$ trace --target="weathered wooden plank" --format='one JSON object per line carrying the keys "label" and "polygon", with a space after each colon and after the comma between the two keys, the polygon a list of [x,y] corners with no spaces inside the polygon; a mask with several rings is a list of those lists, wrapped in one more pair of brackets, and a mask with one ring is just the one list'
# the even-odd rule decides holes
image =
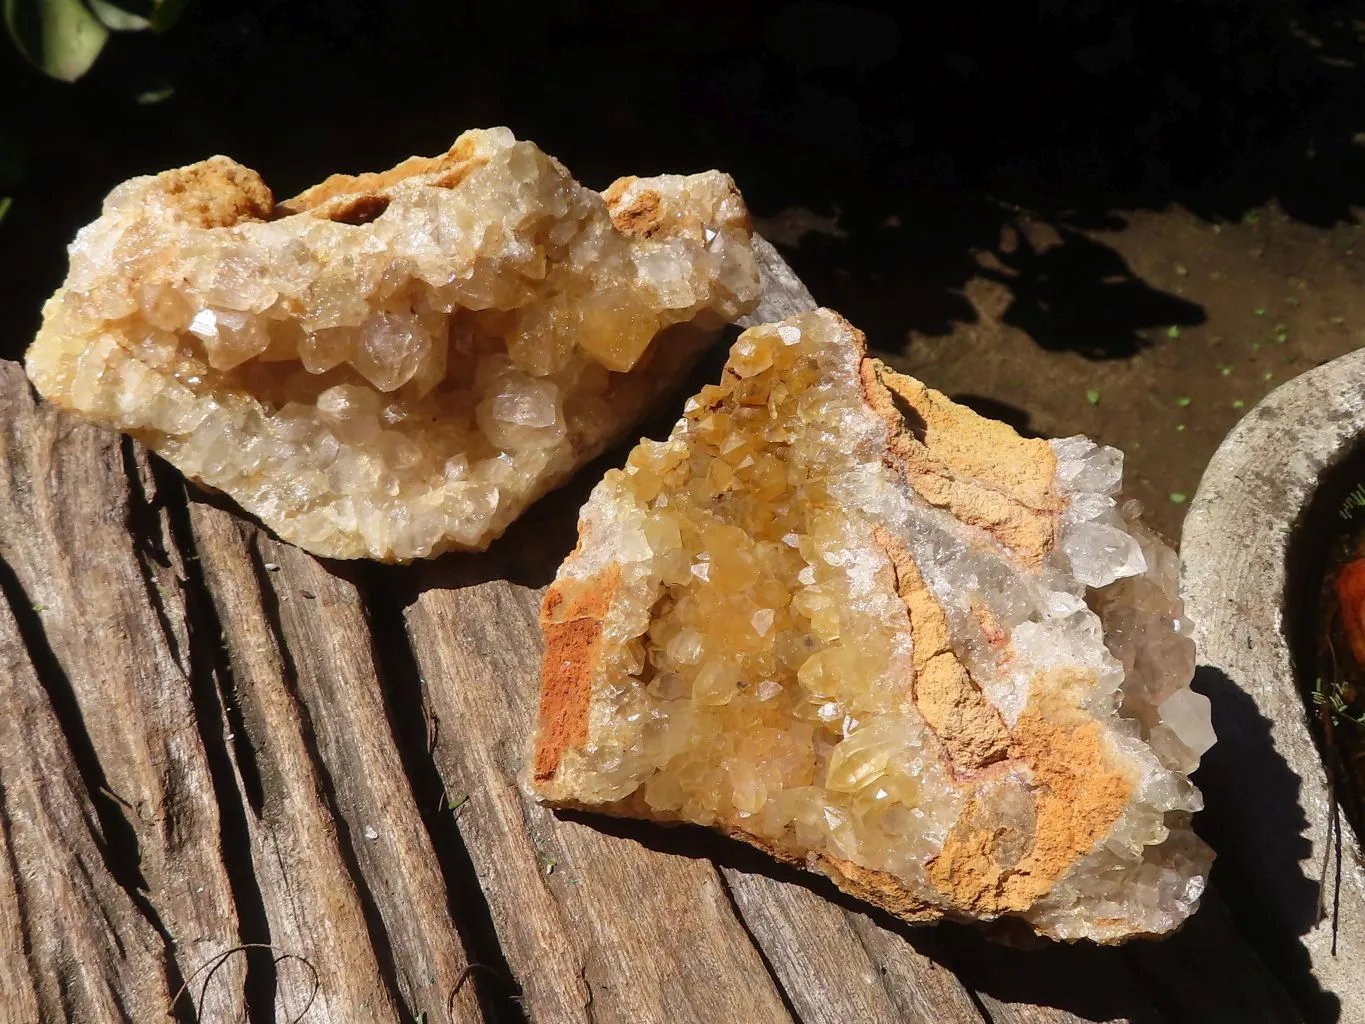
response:
{"label": "weathered wooden plank", "polygon": [[804,1024],[843,1024],[849,1020],[912,1024],[979,1024],[984,1020],[970,994],[950,972],[917,952],[903,938],[877,926],[864,915],[847,911],[801,885],[727,867],[724,874],[748,928],[765,953]]}
{"label": "weathered wooden plank", "polygon": [[[0,757],[0,844],[3,848],[0,852],[0,992],[5,993],[6,1015],[16,1021],[38,1020],[40,1016],[38,987],[41,982],[36,959],[30,954],[34,947],[27,917],[42,900],[26,893],[30,885],[20,885],[20,867],[11,817],[16,816],[12,799],[5,796],[5,775],[11,771]],[[0,730],[0,743],[11,739]],[[8,609],[0,606],[0,616],[7,617]],[[5,691],[3,698],[11,699],[16,695]],[[9,668],[7,660],[0,660],[0,667]]]}
{"label": "weathered wooden plank", "polygon": [[[159,972],[173,989],[200,964],[238,943],[237,916],[223,849],[220,815],[204,737],[200,734],[191,682],[195,646],[180,584],[185,575],[146,465],[130,443],[36,403],[19,366],[0,362],[0,523],[0,554],[11,576],[7,597],[24,613],[35,610],[52,662],[41,669],[97,808],[105,857],[160,939]],[[202,1002],[204,1013],[232,1020],[243,1014],[243,967],[236,961],[224,964]]]}
{"label": "weathered wooden plank", "polygon": [[527,1011],[534,1019],[559,1022],[714,1021],[789,1021],[781,995],[733,911],[715,867],[707,860],[659,852],[550,813],[525,796],[518,785],[536,716],[541,645],[537,625],[539,591],[498,578],[496,554],[453,560],[420,571],[424,587],[406,612],[408,630],[443,737],[433,753],[449,790],[470,795],[458,824],[484,889],[505,956],[521,987]]}
{"label": "weathered wooden plank", "polygon": [[[924,953],[897,931],[879,925],[866,913],[845,910],[844,915],[866,949],[885,975],[888,989],[907,1020],[952,1021],[969,1019],[969,1007],[979,1013],[980,1008],[963,983],[946,964],[942,955],[937,959]],[[929,936],[921,930],[915,933],[918,941],[925,943]]]}
{"label": "weathered wooden plank", "polygon": [[196,545],[204,575],[215,601],[232,672],[230,682],[246,736],[236,738],[234,765],[249,808],[246,820],[254,875],[274,952],[301,958],[317,972],[317,993],[296,973],[278,980],[275,997],[277,1019],[289,1020],[309,1009],[320,1021],[338,1022],[361,1018],[396,1022],[398,1009],[368,938],[364,910],[337,837],[334,815],[323,803],[325,784],[304,730],[299,699],[286,683],[288,650],[270,623],[265,603],[274,594],[260,584],[248,547],[256,535],[256,528],[208,506],[197,504],[192,509]]}
{"label": "weathered wooden plank", "polygon": [[[238,556],[232,570],[240,583],[254,579],[281,657],[282,685],[291,692],[317,776],[320,802],[334,814],[335,844],[343,856],[366,915],[369,942],[377,952],[380,968],[395,978],[407,1016],[445,1017],[447,1000],[469,962],[453,919],[445,882],[394,737],[374,655],[374,645],[352,565],[331,570],[301,550],[284,544],[256,527],[237,524],[229,513],[202,504],[192,513],[197,533],[218,552],[231,551]],[[451,1006],[457,1020],[481,1020],[474,986],[462,986]],[[220,611],[230,634],[235,630],[242,609],[224,604]],[[290,723],[271,721],[265,725],[274,735],[289,730]],[[227,560],[215,557],[213,585]],[[295,874],[309,870],[306,862],[292,864]],[[225,542],[234,535],[245,544]]]}
{"label": "weathered wooden plank", "polygon": [[[575,511],[601,465],[537,508],[488,554],[378,571],[321,564],[232,513],[197,499],[185,510],[182,488],[131,445],[34,405],[18,367],[0,363],[0,580],[15,614],[0,616],[0,872],[0,1020],[160,1020],[184,978],[192,983],[175,1007],[186,1021],[203,994],[202,1020],[241,1020],[273,1003],[276,1021],[379,1021],[447,1019],[447,995],[456,1021],[483,1020],[475,992],[520,990],[527,1014],[540,1021],[919,1021],[1010,1024],[1226,1019],[1283,1024],[1296,1020],[1282,993],[1223,915],[1203,913],[1174,941],[1124,950],[1007,950],[944,928],[925,941],[774,874],[712,864],[715,848],[661,831],[545,812],[517,786],[536,716],[539,592],[573,543]],[[815,303],[768,244],[759,242],[766,298],[749,323],[777,319]],[[428,806],[427,778],[461,806],[455,825]],[[211,971],[193,972],[242,941],[263,944]],[[434,750],[410,736],[430,716]]]}
{"label": "weathered wooden plank", "polygon": [[1027,996],[1018,999],[997,997],[988,992],[981,992],[979,997],[990,1020],[995,1024],[1084,1024],[1090,1020],[1098,1024],[1145,1024],[1162,1021],[1161,1017],[1153,1010],[1141,1013],[1132,1013],[1127,1006],[1118,1014],[1102,1012],[1082,1016],[1062,1007],[1040,1002],[1029,1002]]}
{"label": "weathered wooden plank", "polygon": [[101,1024],[162,1019],[170,1002],[161,940],[134,894],[127,891],[107,861],[108,846],[101,821],[49,700],[30,661],[14,613],[0,601],[0,808],[0,1020],[10,1024],[71,1020]]}
{"label": "weathered wooden plank", "polygon": [[[426,1013],[429,1019],[445,1019],[445,1002],[467,963],[459,936],[449,916],[447,893],[390,728],[373,658],[370,636],[356,587],[298,549],[287,547],[231,513],[197,502],[190,513],[206,584],[217,607],[251,753],[249,766],[239,745],[237,762],[247,791],[253,862],[275,950],[305,958],[318,974],[310,1021],[398,1021]],[[279,989],[276,1017],[289,1021],[312,992],[307,977]],[[459,992],[452,1006],[457,1021],[482,1020],[472,987]]]}

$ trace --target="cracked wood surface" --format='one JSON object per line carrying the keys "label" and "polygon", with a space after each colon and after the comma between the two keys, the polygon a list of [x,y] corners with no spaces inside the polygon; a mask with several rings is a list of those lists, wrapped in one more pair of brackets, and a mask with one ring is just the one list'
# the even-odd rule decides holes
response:
{"label": "cracked wood surface", "polygon": [[[0,1023],[65,1021],[438,1022],[886,1022],[1029,1024],[1190,1019],[1283,1022],[1298,1018],[1216,899],[1173,941],[1112,951],[1084,947],[1013,951],[956,925],[916,931],[860,906],[832,888],[703,831],[550,813],[525,797],[519,782],[535,719],[541,643],[535,620],[541,592],[574,542],[576,510],[613,452],[535,508],[487,553],[403,567],[324,562],[282,543],[224,501],[203,495],[138,446],[36,403],[18,365],[0,362],[0,973]],[[810,296],[772,249],[760,241],[767,286],[755,323],[814,306]]]}

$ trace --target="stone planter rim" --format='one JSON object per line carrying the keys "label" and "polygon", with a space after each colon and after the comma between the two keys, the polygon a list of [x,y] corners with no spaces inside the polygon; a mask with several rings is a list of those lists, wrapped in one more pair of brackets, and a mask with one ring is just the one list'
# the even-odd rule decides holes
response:
{"label": "stone planter rim", "polygon": [[[1196,686],[1212,697],[1219,740],[1198,779],[1206,793],[1211,839],[1228,872],[1258,893],[1257,912],[1266,930],[1286,938],[1288,947],[1276,954],[1302,960],[1303,990],[1292,993],[1310,1019],[1325,1017],[1352,1024],[1365,1024],[1365,859],[1352,827],[1341,818],[1339,875],[1328,780],[1295,677],[1286,602],[1292,598],[1290,559],[1323,477],[1356,451],[1365,433],[1365,352],[1364,348],[1306,372],[1269,393],[1225,438],[1205,471],[1181,534],[1181,587],[1200,656]],[[1325,917],[1311,904],[1327,865]]]}

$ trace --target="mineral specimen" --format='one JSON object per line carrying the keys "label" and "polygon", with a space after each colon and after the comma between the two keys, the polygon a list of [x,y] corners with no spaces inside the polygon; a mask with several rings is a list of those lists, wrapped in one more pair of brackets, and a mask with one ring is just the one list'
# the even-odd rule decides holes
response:
{"label": "mineral specimen", "polygon": [[409,560],[449,549],[483,549],[530,503],[629,428],[723,325],[754,306],[759,288],[747,212],[730,179],[721,173],[620,179],[601,195],[577,184],[559,163],[504,129],[466,132],[442,157],[410,159],[383,173],[333,177],[279,206],[258,174],[224,157],[126,182],[108,195],[100,218],[82,230],[71,247],[68,280],[44,308],[44,323],[27,356],[27,372],[45,398],[142,440],[191,477],[226,492],[285,538],[322,556]]}
{"label": "mineral specimen", "polygon": [[1202,799],[1187,777],[1213,740],[1207,699],[1189,689],[1195,656],[1176,590],[1177,558],[1138,522],[1135,504],[1117,505],[1122,455],[1078,437],[1055,441],[1025,439],[866,356],[862,336],[833,312],[822,311],[746,331],[733,347],[721,381],[693,397],[667,442],[644,441],[598,485],[581,514],[579,542],[544,599],[541,716],[529,785],[548,804],[709,826],[831,877],[841,888],[908,920],[1020,918],[1042,935],[1107,942],[1173,930],[1196,908],[1213,855],[1189,828]]}

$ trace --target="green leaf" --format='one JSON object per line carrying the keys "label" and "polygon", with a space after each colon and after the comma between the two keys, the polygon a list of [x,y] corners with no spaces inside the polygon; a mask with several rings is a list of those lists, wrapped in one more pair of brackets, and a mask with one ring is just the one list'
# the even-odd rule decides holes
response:
{"label": "green leaf", "polygon": [[1179,325],[1172,325],[1168,328],[1167,333],[1168,337],[1172,339],[1176,339],[1180,337],[1181,331]]}
{"label": "green leaf", "polygon": [[0,198],[0,222],[3,222],[12,205],[12,197],[6,196]]}
{"label": "green leaf", "polygon": [[63,81],[74,81],[86,73],[95,61],[108,38],[108,30],[80,0],[4,0],[4,14],[7,29],[15,45],[26,60],[48,76]]}
{"label": "green leaf", "polygon": [[1169,496],[1170,501],[1176,504],[1183,504],[1186,502],[1187,498],[1186,494],[1182,492],[1171,492]]}
{"label": "green leaf", "polygon": [[1087,402],[1092,405],[1098,405],[1101,397],[1099,390],[1091,388],[1093,389],[1087,389],[1085,393]]}
{"label": "green leaf", "polygon": [[1187,396],[1180,396],[1175,399],[1176,405],[1182,408],[1186,408],[1190,406],[1192,400]]}
{"label": "green leaf", "polygon": [[150,21],[145,17],[117,6],[107,0],[85,0],[92,12],[105,27],[113,31],[141,31],[150,27]]}

